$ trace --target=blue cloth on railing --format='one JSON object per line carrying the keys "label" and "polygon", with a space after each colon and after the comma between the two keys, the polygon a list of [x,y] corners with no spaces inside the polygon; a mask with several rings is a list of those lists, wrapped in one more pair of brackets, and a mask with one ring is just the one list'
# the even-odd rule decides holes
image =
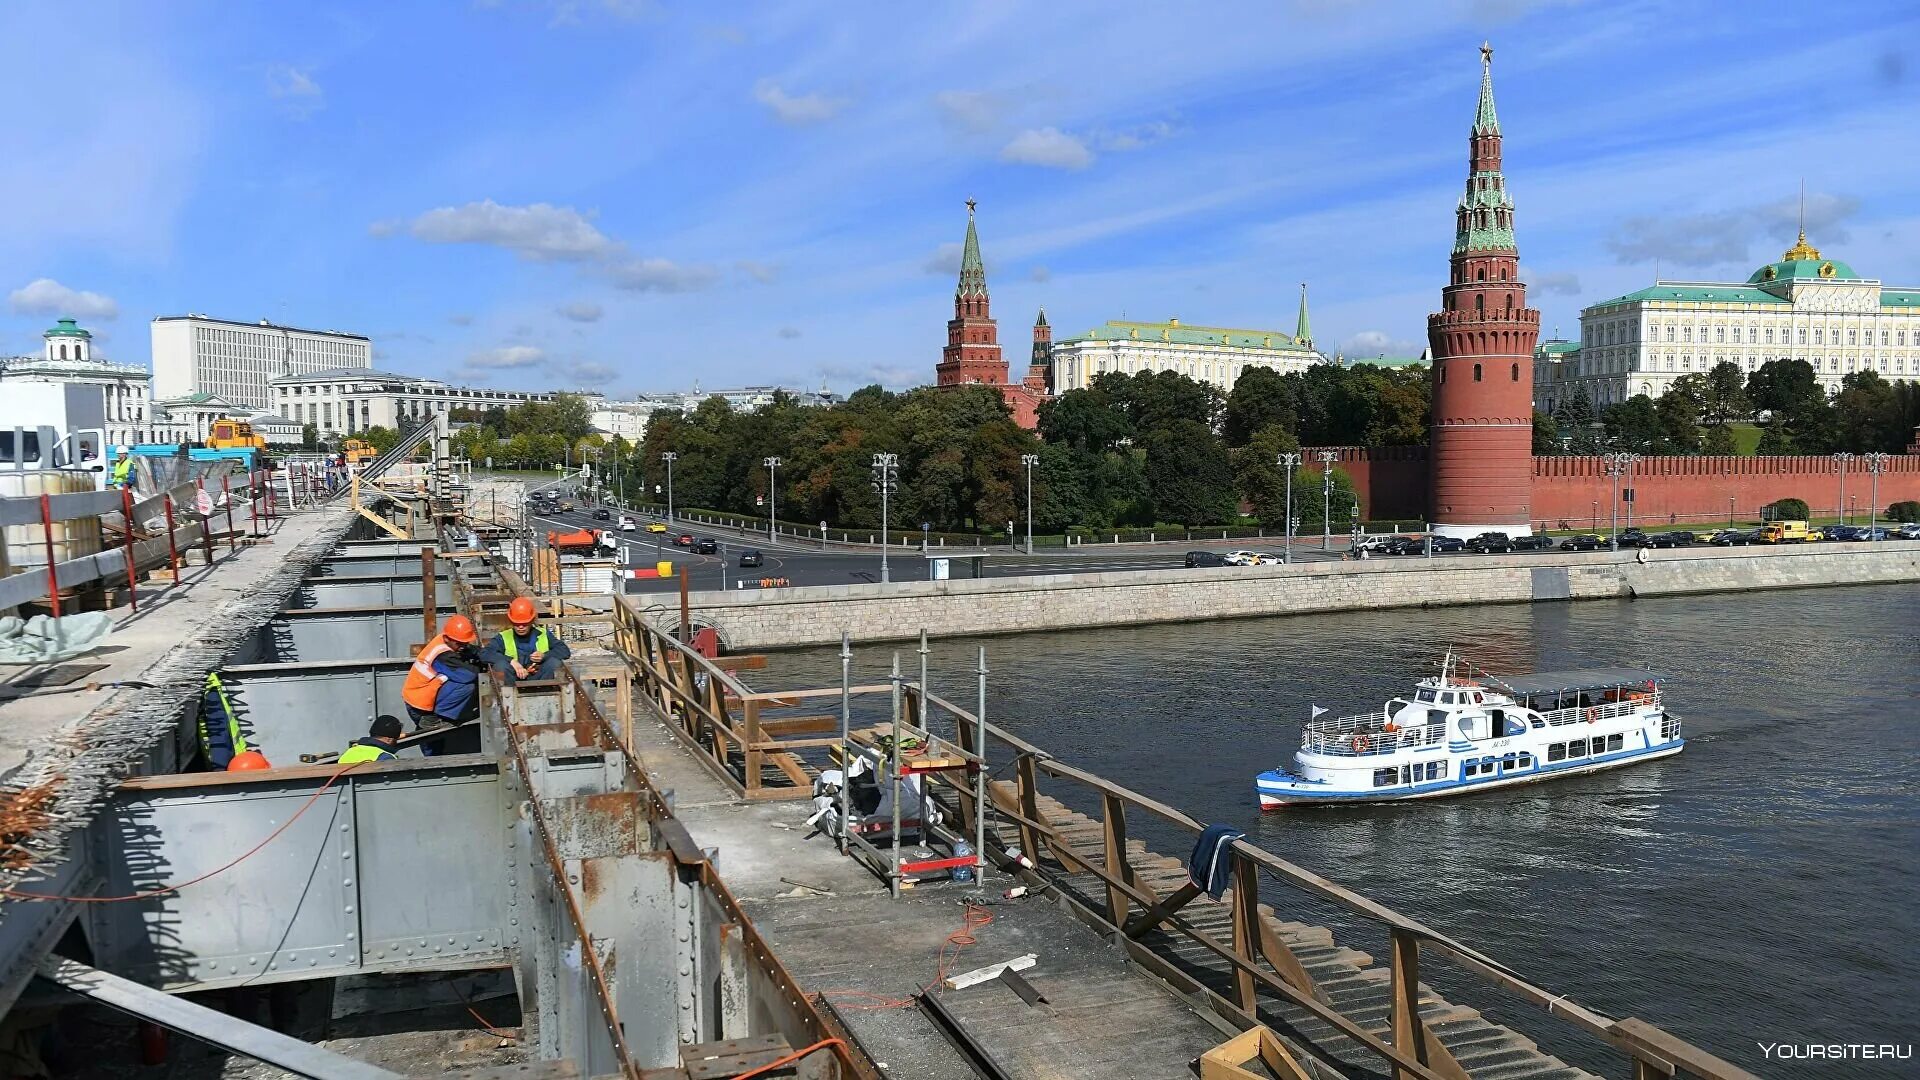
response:
{"label": "blue cloth on railing", "polygon": [[1220,898],[1230,883],[1232,875],[1231,844],[1247,834],[1243,831],[1224,825],[1211,825],[1203,831],[1190,856],[1188,865],[1190,880],[1216,900]]}

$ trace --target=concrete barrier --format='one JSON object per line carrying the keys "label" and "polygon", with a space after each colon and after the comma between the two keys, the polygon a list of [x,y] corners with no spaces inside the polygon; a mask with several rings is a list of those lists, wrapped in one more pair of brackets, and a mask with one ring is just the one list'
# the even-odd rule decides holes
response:
{"label": "concrete barrier", "polygon": [[[923,627],[940,636],[999,634],[1367,609],[1657,596],[1850,584],[1920,581],[1920,542],[1662,550],[1640,551],[1391,559],[1284,566],[1181,569],[794,588],[772,591],[694,592],[690,599],[693,622],[716,629],[729,651],[836,644],[844,630],[859,642],[911,638]],[[636,613],[665,627],[679,621],[672,604],[647,606],[623,597]]]}

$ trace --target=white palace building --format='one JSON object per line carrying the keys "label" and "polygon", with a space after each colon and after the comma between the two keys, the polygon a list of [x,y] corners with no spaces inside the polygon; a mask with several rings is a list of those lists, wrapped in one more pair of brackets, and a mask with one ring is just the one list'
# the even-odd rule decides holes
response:
{"label": "white palace building", "polygon": [[1879,280],[1861,277],[1844,262],[1824,258],[1802,235],[1780,260],[1757,269],[1745,283],[1657,282],[1654,286],[1584,308],[1579,343],[1547,342],[1538,347],[1534,369],[1534,407],[1549,413],[1582,390],[1596,409],[1642,394],[1658,398],[1681,375],[1706,371],[1725,360],[1750,373],[1771,359],[1800,359],[1809,362],[1828,391],[1838,390],[1845,374],[1870,369],[1889,381],[1920,380],[1920,288],[1885,288]]}

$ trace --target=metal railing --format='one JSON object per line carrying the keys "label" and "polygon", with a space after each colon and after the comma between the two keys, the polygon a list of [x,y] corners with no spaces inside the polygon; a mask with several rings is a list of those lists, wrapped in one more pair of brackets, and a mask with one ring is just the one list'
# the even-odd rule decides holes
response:
{"label": "metal railing", "polygon": [[1658,692],[1635,691],[1635,698],[1626,701],[1601,703],[1582,707],[1578,706],[1541,712],[1540,716],[1551,726],[1562,726],[1630,715],[1645,709],[1661,709],[1661,699]]}

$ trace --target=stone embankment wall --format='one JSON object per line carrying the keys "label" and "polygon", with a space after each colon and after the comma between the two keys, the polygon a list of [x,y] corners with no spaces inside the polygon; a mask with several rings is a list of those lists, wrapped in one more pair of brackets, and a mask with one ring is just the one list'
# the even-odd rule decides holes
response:
{"label": "stone embankment wall", "polygon": [[[1920,542],[1647,551],[1644,564],[1636,551],[1443,558],[1018,577],[725,592],[697,592],[690,599],[694,622],[716,628],[729,651],[836,644],[844,630],[858,642],[910,638],[922,628],[944,637],[1387,608],[1658,596],[1763,589],[1920,581]],[[665,622],[678,622],[668,604],[647,616]],[[637,612],[646,607],[632,596],[623,600]]]}

